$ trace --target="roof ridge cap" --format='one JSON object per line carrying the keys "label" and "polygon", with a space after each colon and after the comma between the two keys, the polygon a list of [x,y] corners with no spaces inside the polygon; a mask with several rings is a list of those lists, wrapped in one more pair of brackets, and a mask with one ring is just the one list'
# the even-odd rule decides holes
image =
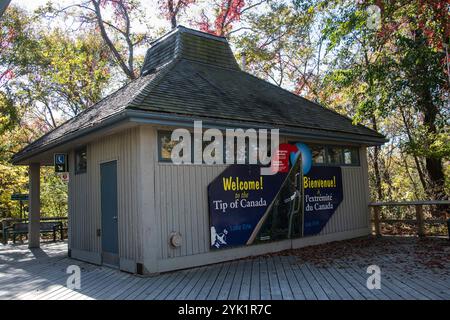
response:
{"label": "roof ridge cap", "polygon": [[169,37],[173,35],[174,34],[187,33],[195,35],[201,37],[208,38],[214,40],[228,43],[228,41],[226,37],[212,34],[198,30],[186,27],[182,25],[178,25],[176,28],[172,29],[156,39],[149,43],[150,47],[151,48],[159,44]]}

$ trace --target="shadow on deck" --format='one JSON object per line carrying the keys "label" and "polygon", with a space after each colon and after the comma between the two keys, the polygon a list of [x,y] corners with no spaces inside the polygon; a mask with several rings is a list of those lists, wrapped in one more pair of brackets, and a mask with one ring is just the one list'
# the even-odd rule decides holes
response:
{"label": "shadow on deck", "polygon": [[[140,277],[105,267],[97,266],[67,258],[67,246],[65,242],[43,244],[42,249],[30,250],[24,245],[10,245],[0,246],[0,299],[206,299],[312,299],[346,299],[450,299],[450,242],[444,239],[434,238],[420,239],[413,237],[385,237],[381,238],[361,238],[315,246],[186,270],[167,273],[152,277]],[[78,265],[81,270],[81,290],[72,290],[65,287],[68,276],[66,270],[69,265]],[[366,283],[369,276],[366,269],[370,265],[377,265],[381,271],[381,289],[368,290]]]}

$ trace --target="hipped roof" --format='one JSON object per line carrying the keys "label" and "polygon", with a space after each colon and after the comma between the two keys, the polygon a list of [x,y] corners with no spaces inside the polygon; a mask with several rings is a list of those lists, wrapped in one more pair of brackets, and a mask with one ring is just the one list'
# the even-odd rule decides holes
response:
{"label": "hipped roof", "polygon": [[148,51],[139,77],[99,102],[30,144],[14,156],[13,162],[16,163],[92,131],[96,127],[111,125],[115,124],[114,118],[137,118],[141,116],[147,119],[158,118],[173,119],[174,124],[181,119],[198,120],[210,120],[223,126],[251,124],[257,127],[280,128],[280,133],[289,132],[327,139],[348,141],[368,145],[378,145],[385,142],[384,136],[362,125],[354,125],[350,119],[241,70],[236,62],[230,47],[226,39],[180,26],[173,31],[155,42]]}

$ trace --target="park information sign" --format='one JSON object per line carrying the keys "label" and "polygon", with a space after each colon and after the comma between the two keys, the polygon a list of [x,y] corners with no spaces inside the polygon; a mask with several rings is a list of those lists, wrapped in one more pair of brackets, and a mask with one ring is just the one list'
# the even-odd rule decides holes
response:
{"label": "park information sign", "polygon": [[208,185],[208,195],[211,237],[211,249],[218,249],[293,238],[318,234],[323,228],[336,210],[343,198],[342,189],[341,167],[317,167],[309,165],[304,175],[305,166],[301,164],[303,156],[291,157],[291,163],[288,170],[284,170],[273,175],[261,175],[261,165],[248,165],[238,164],[229,166],[215,179]]}

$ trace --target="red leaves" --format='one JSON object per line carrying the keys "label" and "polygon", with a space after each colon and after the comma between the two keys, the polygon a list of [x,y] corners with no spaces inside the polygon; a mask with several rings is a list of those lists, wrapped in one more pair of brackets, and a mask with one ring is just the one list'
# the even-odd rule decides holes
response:
{"label": "red leaves", "polygon": [[[11,28],[7,28],[6,31],[4,29],[1,33],[0,31],[0,51],[9,47],[13,41],[16,35],[16,31],[15,30]],[[2,33],[5,32],[5,34]]]}
{"label": "red leaves", "polygon": [[423,32],[427,39],[429,45],[435,47],[440,51],[443,47],[443,43],[448,42],[450,37],[450,15],[448,7],[450,4],[450,0],[419,0],[419,8],[417,17],[419,22],[419,27]]}
{"label": "red leaves", "polygon": [[8,69],[6,70],[0,74],[0,85],[1,85],[10,80],[15,76],[14,72],[10,69]]}
{"label": "red leaves", "polygon": [[370,236],[347,240],[334,242],[301,248],[288,250],[270,255],[282,255],[294,256],[302,263],[307,262],[319,267],[323,267],[349,264],[367,266],[375,263],[381,262],[384,268],[390,269],[395,268],[408,272],[424,268],[428,270],[441,272],[449,274],[450,260],[450,244],[448,240],[444,238],[430,238],[420,239],[416,237],[389,237],[375,238]]}
{"label": "red leaves", "polygon": [[[13,47],[13,43],[17,35],[16,29],[15,31],[13,27],[4,26],[0,31],[0,52],[3,54],[9,54],[5,52],[7,49],[11,49]],[[15,77],[13,70],[8,67],[3,66],[7,69],[1,70],[0,71],[0,86]]]}
{"label": "red leaves", "polygon": [[161,13],[164,15],[167,20],[171,20],[177,17],[178,14],[182,11],[186,9],[191,5],[195,3],[196,0],[158,0],[158,2],[160,9]]}
{"label": "red leaves", "polygon": [[211,25],[209,17],[203,12],[202,13],[201,20],[202,21],[198,22],[198,26],[201,31],[206,32],[212,34],[216,34],[215,30],[211,28]]}
{"label": "red leaves", "polygon": [[126,15],[135,8],[130,1],[126,0],[99,0],[98,2],[100,6],[104,9],[105,9],[109,6],[111,7],[114,13],[115,18],[118,19],[123,19],[125,14]]}
{"label": "red leaves", "polygon": [[216,35],[220,36],[224,36],[228,34],[232,29],[233,23],[239,21],[245,4],[244,0],[222,0],[216,9],[216,15],[213,23],[211,23],[208,17],[204,13],[202,16],[201,22],[198,23],[200,30],[206,32]]}
{"label": "red leaves", "polygon": [[[405,15],[395,22],[391,21],[383,21],[382,27],[381,36],[385,35],[388,36],[391,32],[399,29],[403,26],[410,24],[410,28],[413,29],[417,27],[422,31],[426,38],[429,45],[439,50],[443,49],[443,43],[449,42],[450,36],[450,11],[449,13],[450,0],[417,0],[408,2],[408,5],[413,5],[416,9],[415,16],[413,17]],[[399,11],[403,10],[403,5],[395,2],[399,1],[385,1],[377,0],[376,3],[380,8],[383,17],[385,11],[385,7],[392,5],[391,10]]]}

